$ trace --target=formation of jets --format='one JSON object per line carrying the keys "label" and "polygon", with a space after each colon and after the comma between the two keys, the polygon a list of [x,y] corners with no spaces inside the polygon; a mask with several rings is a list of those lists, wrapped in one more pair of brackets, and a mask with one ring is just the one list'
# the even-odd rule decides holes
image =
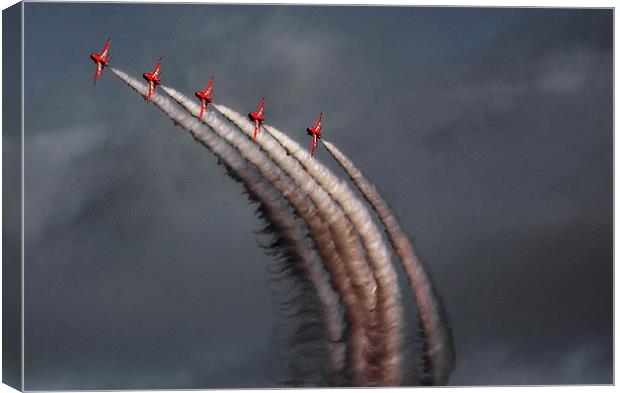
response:
{"label": "formation of jets", "polygon": [[[104,67],[108,66],[110,43],[111,39],[108,39],[100,53],[93,53],[89,56],[96,64],[97,67],[94,79],[94,85],[103,73]],[[147,103],[150,102],[151,96],[156,95],[156,88],[161,82],[161,56],[157,61],[154,70],[150,73],[144,73],[143,78],[148,82],[149,86],[146,98]],[[213,87],[214,77],[211,76],[204,90],[195,92],[195,96],[201,101],[201,108],[199,116],[201,120],[203,115],[207,110],[208,106],[213,100]],[[263,97],[260,102],[256,111],[248,114],[249,119],[254,123],[253,139],[255,141],[260,131],[260,128],[265,119],[264,113],[265,97]],[[314,156],[318,138],[321,138],[322,122],[322,117],[323,113],[321,112],[316,121],[315,125],[307,128],[307,134],[312,137],[311,148],[311,155]]]}

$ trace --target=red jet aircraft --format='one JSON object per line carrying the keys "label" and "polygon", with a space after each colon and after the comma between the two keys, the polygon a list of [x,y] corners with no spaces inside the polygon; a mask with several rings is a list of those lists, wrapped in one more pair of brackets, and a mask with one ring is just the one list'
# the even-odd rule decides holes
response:
{"label": "red jet aircraft", "polygon": [[146,99],[147,104],[150,100],[151,95],[156,95],[156,86],[160,84],[160,74],[161,76],[160,66],[161,56],[157,61],[155,68],[152,73],[144,73],[143,76],[145,80],[149,83],[149,87]]}
{"label": "red jet aircraft", "polygon": [[201,101],[201,108],[199,118],[201,121],[203,113],[207,110],[208,104],[212,102],[213,98],[212,86],[214,77],[212,75],[205,89],[202,91],[195,92],[196,97],[198,97]]}
{"label": "red jet aircraft", "polygon": [[256,112],[252,112],[248,114],[248,116],[254,123],[253,139],[256,140],[256,138],[260,128],[260,126],[264,121],[264,105],[265,97],[263,97],[260,103]]}
{"label": "red jet aircraft", "polygon": [[322,112],[321,112],[317,119],[316,124],[312,127],[308,127],[307,130],[307,134],[313,138],[312,141],[311,155],[314,156],[315,151],[317,144],[317,139],[321,137],[322,123]]}
{"label": "red jet aircraft", "polygon": [[95,85],[99,77],[103,72],[104,66],[108,66],[109,52],[109,48],[111,39],[108,39],[105,44],[101,52],[102,53],[92,53],[90,56],[92,60],[96,63],[97,67],[96,73],[94,79],[94,83]]}

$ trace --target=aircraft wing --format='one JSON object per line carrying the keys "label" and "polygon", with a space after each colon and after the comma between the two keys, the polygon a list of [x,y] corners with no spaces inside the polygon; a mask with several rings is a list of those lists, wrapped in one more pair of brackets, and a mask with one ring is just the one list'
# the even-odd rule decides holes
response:
{"label": "aircraft wing", "polygon": [[257,113],[259,116],[259,117],[263,115],[264,109],[264,99],[260,101],[259,108],[258,107]]}
{"label": "aircraft wing", "polygon": [[105,44],[101,53],[100,56],[105,58],[109,51],[110,41],[109,39]]}
{"label": "aircraft wing", "polygon": [[158,59],[156,66],[153,72],[153,76],[158,77],[161,75],[160,64],[161,59]]}

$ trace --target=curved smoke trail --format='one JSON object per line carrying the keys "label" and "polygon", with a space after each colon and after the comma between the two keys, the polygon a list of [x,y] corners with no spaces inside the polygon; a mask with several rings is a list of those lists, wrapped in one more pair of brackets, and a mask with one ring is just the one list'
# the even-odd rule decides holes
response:
{"label": "curved smoke trail", "polygon": [[[210,132],[199,122],[184,113],[179,113],[169,100],[158,95],[151,98],[154,104],[165,113],[177,124],[192,134],[194,138],[211,150],[226,166],[236,178],[243,182],[249,192],[263,204],[262,214],[277,227],[284,243],[289,252],[295,255],[299,260],[303,261],[309,279],[314,283],[318,283],[317,292],[323,304],[330,309],[337,303],[330,288],[320,284],[323,280],[319,261],[314,257],[314,253],[308,248],[294,218],[279,203],[278,199],[260,179],[258,175],[239,154],[236,150]],[[329,331],[330,342],[334,343],[331,353],[331,359],[334,363],[337,372],[343,357],[340,334],[342,329],[336,316],[330,315],[327,323]],[[145,85],[121,71],[111,67],[113,73],[141,95],[146,96],[147,90]]]}
{"label": "curved smoke trail", "polygon": [[[333,338],[342,336],[342,322],[338,318],[330,320],[328,309],[338,309],[337,303],[314,251],[304,241],[299,225],[276,190],[289,201],[296,214],[304,220],[320,255],[345,306],[349,322],[349,358],[352,381],[354,385],[379,384],[396,385],[400,377],[400,324],[402,320],[399,291],[383,239],[365,207],[327,168],[316,162],[295,142],[274,128],[267,126],[265,133],[259,137],[259,143],[270,158],[233,128],[213,115],[206,123],[218,136],[228,135],[227,143],[211,133],[199,122],[176,108],[169,100],[156,95],[154,104],[216,154],[235,178],[243,182],[249,194],[261,202],[261,215],[278,228],[279,239],[272,246],[283,247],[295,259],[314,264],[315,270],[304,266],[304,273],[313,284],[324,308],[331,344],[343,342]],[[326,147],[336,158],[376,211],[385,227],[390,241],[403,264],[420,310],[420,321],[425,337],[425,350],[431,370],[430,383],[446,384],[454,365],[454,350],[450,328],[440,299],[436,294],[429,277],[392,211],[375,188],[347,158],[332,145],[327,142]],[[252,126],[244,117],[221,105],[216,105],[217,109],[247,134],[251,134]],[[142,83],[117,70],[112,68],[114,74],[144,96],[147,89]],[[342,358],[344,346],[332,345],[331,360]],[[296,339],[303,341],[312,336],[298,329]],[[374,272],[368,270],[362,249],[366,251]],[[354,363],[365,356],[369,363]],[[361,236],[363,244],[359,244],[356,233]],[[380,330],[375,331],[377,321],[381,323]],[[379,337],[376,333],[384,333],[387,337]],[[322,280],[325,291],[320,290]]]}
{"label": "curved smoke trail", "polygon": [[[287,350],[285,354],[278,353],[278,357],[287,360],[288,378],[280,381],[285,384],[296,386],[339,386],[342,382],[340,376],[344,364],[345,348],[342,339],[342,321],[340,317],[338,300],[321,268],[321,263],[313,249],[309,246],[297,220],[277,191],[263,179],[259,182],[271,193],[257,192],[253,187],[248,192],[253,192],[252,199],[259,201],[258,215],[269,223],[260,233],[276,234],[273,243],[260,246],[267,249],[267,254],[281,262],[269,270],[272,275],[268,282],[277,286],[279,290],[270,285],[270,289],[274,295],[275,312],[281,321],[288,321],[278,323],[272,332],[275,342]],[[284,285],[283,278],[293,280],[291,289]],[[293,331],[284,336],[279,335],[280,330],[285,331],[294,327]],[[331,315],[325,310],[335,310]],[[291,321],[301,320],[299,325]]]}
{"label": "curved smoke trail", "polygon": [[[340,207],[336,204],[327,191],[322,188],[304,169],[297,160],[293,159],[281,145],[268,134],[263,133],[256,141],[272,160],[290,176],[302,190],[308,194],[317,206],[324,219],[328,221],[337,244],[346,257],[348,272],[353,278],[354,288],[370,288],[372,293],[366,292],[359,293],[367,310],[374,310],[376,306],[376,298],[374,294],[376,290],[376,284],[372,272],[368,266],[361,250],[361,245],[357,239],[351,239],[352,227],[350,222]],[[231,109],[219,104],[212,104],[215,108],[249,137],[253,135],[253,125],[242,116]],[[348,224],[343,226],[343,222]]]}
{"label": "curved smoke trail", "polygon": [[339,179],[324,165],[311,157],[305,149],[286,135],[271,126],[265,126],[266,130],[293,156],[303,165],[306,169],[334,198],[350,218],[362,239],[362,243],[368,254],[369,260],[373,266],[378,285],[380,305],[385,312],[383,321],[385,328],[384,333],[387,337],[383,342],[384,355],[390,368],[381,368],[379,372],[385,373],[389,385],[399,384],[400,380],[399,368],[403,314],[400,302],[400,293],[396,272],[391,262],[388,250],[381,234],[363,203],[354,195],[347,185]]}
{"label": "curved smoke trail", "polygon": [[[400,381],[400,355],[402,312],[400,304],[400,294],[395,270],[391,264],[388,252],[381,235],[376,227],[364,205],[353,195],[345,184],[337,179],[329,170],[313,159],[294,142],[271,127],[265,126],[268,134],[264,133],[257,138],[257,142],[262,146],[277,151],[286,151],[288,155],[294,156],[297,165],[302,164],[310,176],[321,185],[323,191],[327,192],[346,214],[361,237],[363,246],[368,252],[369,260],[374,270],[373,275],[377,281],[378,297],[378,310],[380,317],[381,337],[375,337],[374,348],[371,348],[374,365],[369,372],[370,381],[389,386],[398,385]],[[254,130],[252,124],[238,113],[223,105],[215,105],[216,109],[248,135]]]}
{"label": "curved smoke trail", "polygon": [[[364,262],[360,247],[354,243],[352,229],[343,215],[337,211],[328,196],[315,182],[310,179],[302,168],[294,166],[294,161],[290,159],[282,149],[278,152],[274,143],[262,145],[269,155],[279,166],[274,164],[256,144],[252,142],[236,128],[220,121],[213,112],[207,112],[201,119],[238,150],[243,156],[258,167],[261,172],[290,202],[308,224],[319,251],[325,250],[324,261],[345,306],[349,321],[350,353],[351,364],[350,368],[351,378],[354,384],[360,386],[368,385],[370,381],[365,376],[367,367],[365,361],[367,342],[368,313],[373,311],[372,297],[374,293],[370,272],[359,268],[359,264]],[[183,106],[197,118],[200,112],[198,105],[177,91],[168,87],[162,87],[168,95]],[[299,188],[288,182],[279,181],[277,174],[283,170],[294,179]],[[342,256],[350,268],[347,273],[342,270],[343,265],[340,255],[334,250],[329,233],[333,235],[337,249],[342,252]],[[294,191],[300,188],[310,196],[311,202],[301,197]],[[317,207],[318,216],[304,212],[309,205]],[[367,308],[361,308],[354,296],[359,295]],[[317,220],[329,223],[329,228],[321,227]],[[353,283],[350,282],[349,276],[353,278]]]}
{"label": "curved smoke trail", "polygon": [[414,293],[419,312],[419,317],[427,348],[427,355],[430,361],[430,384],[446,385],[455,364],[455,352],[452,334],[445,310],[440,298],[424,265],[417,255],[408,237],[402,228],[395,214],[377,189],[363,174],[346,155],[330,142],[322,140],[325,147],[345,171],[377,213],[385,229],[392,246],[402,263],[411,288]]}

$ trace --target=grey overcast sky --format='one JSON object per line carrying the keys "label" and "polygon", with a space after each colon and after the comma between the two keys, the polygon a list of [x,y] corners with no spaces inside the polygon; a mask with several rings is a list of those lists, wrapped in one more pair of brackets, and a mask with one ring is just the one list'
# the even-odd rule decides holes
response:
{"label": "grey overcast sky", "polygon": [[[215,100],[247,113],[261,96],[267,96],[268,120],[306,145],[304,130],[320,110],[324,111],[324,135],[347,153],[384,193],[429,265],[453,323],[458,363],[451,380],[452,385],[612,383],[612,160],[612,10],[188,5],[25,3],[26,310],[25,365],[27,389],[205,388],[273,386],[270,331],[274,323],[272,297],[265,285],[270,258],[258,247],[260,223],[240,191],[207,151],[106,71],[96,88],[92,84],[94,66],[87,56],[112,37],[111,64],[137,76],[152,69],[156,57],[163,56],[163,82],[191,95],[215,73]],[[324,149],[316,156],[341,175]]]}

